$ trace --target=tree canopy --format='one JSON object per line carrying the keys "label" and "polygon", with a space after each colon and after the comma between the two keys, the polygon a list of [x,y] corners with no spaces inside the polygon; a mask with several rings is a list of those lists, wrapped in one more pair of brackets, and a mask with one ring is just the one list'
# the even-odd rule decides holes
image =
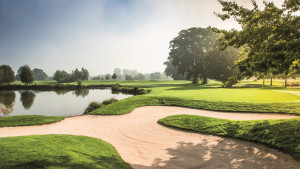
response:
{"label": "tree canopy", "polygon": [[33,72],[35,79],[35,80],[39,80],[43,81],[44,80],[48,80],[48,75],[41,69],[35,68],[34,70],[33,68]]}
{"label": "tree canopy", "polygon": [[191,79],[193,83],[197,83],[200,78],[203,84],[207,83],[207,78],[218,80],[225,82],[227,78],[236,74],[236,70],[229,70],[228,67],[234,66],[234,61],[237,60],[237,56],[239,51],[233,48],[229,48],[225,51],[221,51],[218,43],[219,42],[215,40],[221,37],[220,34],[213,32],[213,28],[207,27],[209,28],[192,28],[185,30],[180,31],[177,37],[174,38],[170,43],[170,50],[168,60],[172,61],[172,65],[178,68],[178,74],[185,75],[187,79]]}
{"label": "tree canopy", "polygon": [[260,10],[255,0],[252,0],[253,9],[248,9],[238,5],[236,2],[230,2],[219,0],[220,3],[223,7],[223,14],[217,14],[218,17],[224,20],[232,18],[240,24],[243,30],[239,31],[233,29],[229,31],[221,30],[223,34],[221,40],[223,49],[229,46],[232,46],[238,48],[242,47],[246,56],[238,61],[236,64],[241,73],[240,77],[250,77],[257,73],[266,75],[269,74],[283,74],[287,75],[296,71],[299,70],[300,58],[299,48],[300,44],[300,17],[293,13],[299,11],[300,1],[298,0],[285,0],[282,8],[276,7],[273,2],[264,2],[264,9]]}
{"label": "tree canopy", "polygon": [[186,80],[186,77],[183,75],[178,73],[178,68],[173,65],[172,63],[172,59],[169,59],[171,60],[167,60],[165,63],[164,61],[164,65],[166,65],[166,67],[164,71],[165,75],[168,76],[172,77],[175,80]]}
{"label": "tree canopy", "polygon": [[28,65],[25,65],[21,67],[20,70],[19,76],[21,81],[22,82],[26,84],[27,86],[30,82],[31,84],[34,80],[34,76],[32,71]]}
{"label": "tree canopy", "polygon": [[77,68],[70,74],[63,70],[58,70],[54,73],[53,78],[55,80],[60,83],[73,82],[80,80],[88,80],[89,76],[89,73],[87,69],[83,68],[82,68],[80,72]]}
{"label": "tree canopy", "polygon": [[112,76],[112,79],[115,79],[113,80],[117,79],[118,76],[117,76],[115,72]]}
{"label": "tree canopy", "polygon": [[6,65],[1,65],[0,68],[0,83],[8,83],[13,82],[15,78],[14,76],[14,72],[10,66]]}

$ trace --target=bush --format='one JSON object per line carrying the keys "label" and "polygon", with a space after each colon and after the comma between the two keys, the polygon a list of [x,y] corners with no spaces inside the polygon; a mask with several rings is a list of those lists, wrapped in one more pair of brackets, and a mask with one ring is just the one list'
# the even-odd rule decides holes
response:
{"label": "bush", "polygon": [[118,100],[114,98],[109,98],[111,99],[105,100],[101,103],[104,105],[108,105],[111,104],[115,102],[118,102]]}
{"label": "bush", "polygon": [[91,102],[87,108],[85,110],[84,114],[87,114],[93,111],[94,110],[99,109],[97,108],[103,107],[103,104],[102,104],[98,102],[94,102],[96,101],[92,102]]}

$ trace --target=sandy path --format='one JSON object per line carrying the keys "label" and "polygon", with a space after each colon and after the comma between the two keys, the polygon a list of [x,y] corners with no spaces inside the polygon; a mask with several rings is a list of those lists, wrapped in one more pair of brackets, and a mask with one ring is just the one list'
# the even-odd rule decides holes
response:
{"label": "sandy path", "polygon": [[187,108],[164,106],[147,106],[136,109],[131,113],[125,115],[113,116],[103,116],[87,115],[68,118],[60,122],[52,124],[38,126],[16,127],[8,127],[0,128],[0,137],[48,134],[61,134],[84,135],[99,138],[112,144],[117,150],[125,161],[131,164],[133,168],[145,169],[150,168],[170,168],[174,169],[195,168],[262,168],[266,169],[271,168],[299,168],[300,163],[296,161],[289,155],[256,143],[234,139],[177,130],[162,126],[157,123],[157,120],[167,116],[178,114],[189,114],[200,115],[219,118],[247,120],[262,119],[275,119],[292,118],[296,116],[274,114],[238,113],[226,113],[193,109]]}

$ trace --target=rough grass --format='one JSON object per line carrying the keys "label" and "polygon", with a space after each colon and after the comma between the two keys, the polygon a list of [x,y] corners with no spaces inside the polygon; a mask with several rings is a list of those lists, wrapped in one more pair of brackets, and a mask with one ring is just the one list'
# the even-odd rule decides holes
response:
{"label": "rough grass", "polygon": [[51,123],[60,121],[64,119],[64,117],[56,116],[51,116],[33,115],[25,115],[23,116],[16,116],[4,117],[0,117],[0,127],[4,127],[21,126],[38,125]]}
{"label": "rough grass", "polygon": [[221,136],[231,137],[261,143],[269,146],[283,151],[292,155],[296,160],[300,160],[300,118],[289,119],[271,120],[252,120],[242,121],[221,119],[192,115],[174,115],[159,120],[158,122],[164,125],[189,130]]}
{"label": "rough grass", "polygon": [[0,138],[0,168],[10,169],[47,168],[60,168],[88,169],[92,168],[107,169],[130,169],[131,167],[123,161],[113,146],[101,140],[94,138],[82,136],[60,135],[40,135],[38,136],[30,136],[14,137]]}

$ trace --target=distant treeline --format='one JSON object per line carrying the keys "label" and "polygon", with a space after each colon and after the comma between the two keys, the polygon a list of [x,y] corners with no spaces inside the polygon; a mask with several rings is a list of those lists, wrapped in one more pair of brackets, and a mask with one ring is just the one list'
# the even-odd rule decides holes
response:
{"label": "distant treeline", "polygon": [[136,70],[126,69],[121,70],[120,68],[116,68],[115,67],[114,72],[111,76],[111,74],[98,75],[98,76],[91,77],[92,80],[112,80],[110,79],[117,80],[172,80],[172,78],[165,75],[165,74],[160,72],[146,73],[145,74],[141,73]]}

